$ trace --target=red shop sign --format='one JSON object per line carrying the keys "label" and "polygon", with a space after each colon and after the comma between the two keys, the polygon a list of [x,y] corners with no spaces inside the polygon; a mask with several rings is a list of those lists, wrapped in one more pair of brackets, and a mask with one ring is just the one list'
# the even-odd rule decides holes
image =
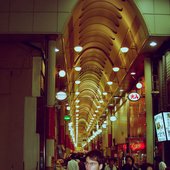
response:
{"label": "red shop sign", "polygon": [[130,93],[129,92],[128,98],[129,100],[134,101],[138,101],[140,99],[140,95],[138,93],[134,92]]}
{"label": "red shop sign", "polygon": [[130,148],[134,151],[138,150],[142,150],[146,147],[145,146],[144,142],[140,142],[138,143],[134,143],[130,144]]}

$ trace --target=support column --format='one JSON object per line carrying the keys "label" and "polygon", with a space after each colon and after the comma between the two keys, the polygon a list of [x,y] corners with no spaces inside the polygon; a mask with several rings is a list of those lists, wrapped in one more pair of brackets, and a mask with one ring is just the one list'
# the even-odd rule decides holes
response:
{"label": "support column", "polygon": [[147,158],[147,162],[153,163],[154,144],[154,137],[153,120],[153,111],[152,102],[153,104],[152,97],[152,77],[151,62],[149,58],[145,58],[144,66],[145,82],[145,91],[146,109],[146,141],[146,145],[147,151],[146,149]]}
{"label": "support column", "polygon": [[110,119],[110,118],[112,115],[112,108],[109,108],[108,121],[108,147],[111,148],[112,146],[112,123]]}
{"label": "support column", "polygon": [[102,130],[102,143],[103,153],[105,157],[107,153],[108,142],[107,129],[105,128],[103,129]]}
{"label": "support column", "polygon": [[55,121],[55,84],[56,60],[56,56],[55,52],[56,42],[55,40],[50,40],[48,46],[48,52],[49,50],[48,59],[48,75],[47,80],[48,78],[47,87],[47,129],[46,146],[46,169],[48,170],[53,169],[52,160],[53,162],[55,147],[55,126],[56,122]]}
{"label": "support column", "polygon": [[108,121],[108,149],[107,150],[108,156],[111,156],[112,140],[112,122],[110,121],[110,117],[112,113],[111,107],[109,110]]}
{"label": "support column", "polygon": [[61,106],[60,112],[58,116],[59,119],[58,122],[59,125],[57,126],[59,127],[58,132],[58,143],[59,145],[63,145],[65,148],[65,140],[66,130],[66,126],[67,122],[64,121],[65,110],[65,106],[63,103]]}

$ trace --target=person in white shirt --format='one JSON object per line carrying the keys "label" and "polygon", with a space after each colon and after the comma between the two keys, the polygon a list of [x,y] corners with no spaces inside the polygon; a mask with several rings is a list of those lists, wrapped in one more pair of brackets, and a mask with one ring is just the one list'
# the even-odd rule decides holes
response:
{"label": "person in white shirt", "polygon": [[109,160],[108,165],[105,166],[104,170],[117,170],[117,168],[115,164],[116,164],[116,159],[114,158],[109,158],[108,162]]}
{"label": "person in white shirt", "polygon": [[79,166],[77,160],[76,161],[77,157],[75,153],[74,152],[71,156],[71,160],[67,162],[69,163],[67,165],[67,170],[79,170]]}
{"label": "person in white shirt", "polygon": [[157,169],[160,170],[165,170],[167,167],[166,163],[164,162],[160,156],[156,156],[154,159],[156,164]]}

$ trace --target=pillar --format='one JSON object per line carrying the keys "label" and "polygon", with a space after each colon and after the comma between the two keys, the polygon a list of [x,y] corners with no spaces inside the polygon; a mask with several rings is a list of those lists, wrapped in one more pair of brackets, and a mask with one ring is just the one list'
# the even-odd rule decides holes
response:
{"label": "pillar", "polygon": [[108,156],[111,156],[112,140],[112,122],[110,121],[110,117],[112,113],[112,109],[110,107],[109,111],[110,109],[108,117],[108,149],[107,150]]}
{"label": "pillar", "polygon": [[147,162],[153,163],[154,143],[154,137],[153,120],[153,115],[152,98],[152,77],[151,62],[149,58],[145,58],[144,65],[145,84],[145,91],[146,109],[146,141],[146,146]]}
{"label": "pillar", "polygon": [[47,132],[46,141],[46,169],[50,169],[49,170],[53,168],[52,162],[54,157],[54,152],[55,148],[54,143],[55,145],[55,123],[56,125],[55,118],[55,84],[56,60],[56,56],[55,52],[56,42],[55,40],[50,40],[48,46],[48,52],[49,50],[48,58],[48,66],[47,85],[47,117],[46,115],[47,120],[47,124],[46,128]]}
{"label": "pillar", "polygon": [[103,128],[102,131],[102,143],[103,153],[105,157],[107,153],[108,142],[107,129],[108,128]]}
{"label": "pillar", "polygon": [[65,140],[66,128],[66,124],[69,122],[64,121],[65,109],[65,105],[63,104],[62,103],[61,107],[58,117],[59,121],[58,119],[58,128],[59,126],[58,133],[58,143],[59,145],[63,145],[65,148]]}

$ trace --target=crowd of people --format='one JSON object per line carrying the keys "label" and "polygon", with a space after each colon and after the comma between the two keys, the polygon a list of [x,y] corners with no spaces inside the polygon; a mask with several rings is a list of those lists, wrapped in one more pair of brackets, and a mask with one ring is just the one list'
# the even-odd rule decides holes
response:
{"label": "crowd of people", "polygon": [[136,165],[132,156],[128,155],[126,156],[124,166],[123,164],[120,168],[117,163],[117,159],[111,157],[106,159],[103,155],[101,151],[97,150],[92,150],[85,154],[77,153],[72,153],[69,158],[65,159],[62,163],[61,161],[61,166],[56,170],[60,169],[61,170],[166,170],[167,166],[166,166],[165,162],[163,162],[160,156],[155,157],[154,160],[155,160],[154,164],[153,164],[146,162],[139,166]]}

